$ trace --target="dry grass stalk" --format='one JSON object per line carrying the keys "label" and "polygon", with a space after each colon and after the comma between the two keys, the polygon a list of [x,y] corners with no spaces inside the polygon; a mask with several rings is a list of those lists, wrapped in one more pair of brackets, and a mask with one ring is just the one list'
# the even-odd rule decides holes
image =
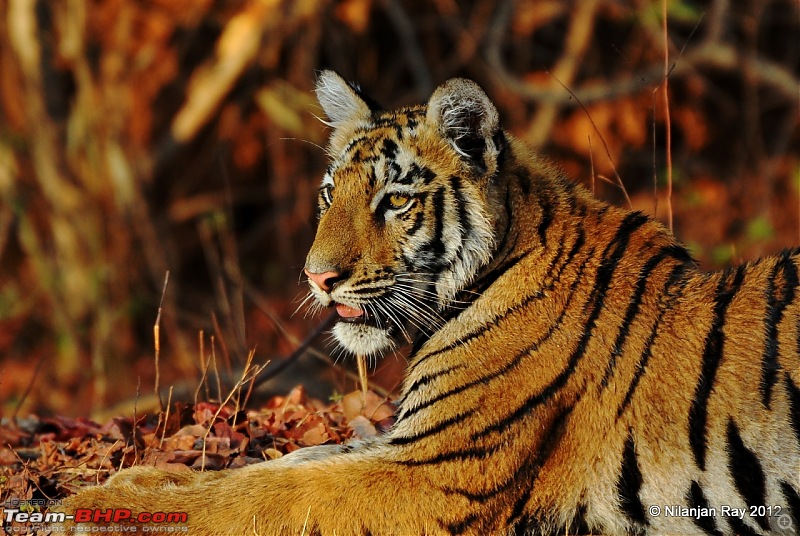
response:
{"label": "dry grass stalk", "polygon": [[668,85],[668,80],[670,71],[669,58],[669,49],[667,11],[667,0],[662,0],[663,33],[664,45],[664,61],[663,98],[665,129],[666,172],[667,174],[666,196],[668,228],[672,231],[673,227],[672,194],[672,162],[671,139],[671,117],[669,104]]}
{"label": "dry grass stalk", "polygon": [[[232,369],[231,365],[230,354],[226,342],[226,338],[223,333],[216,314],[212,312],[212,321],[214,326],[216,337],[211,339],[219,342],[225,367],[226,372],[230,374]],[[221,396],[221,391],[219,391],[219,396]]]}
{"label": "dry grass stalk", "polygon": [[596,175],[594,165],[593,154],[593,150],[591,142],[591,136],[587,134],[587,139],[589,150],[590,165],[591,191],[594,196],[596,191],[595,185]]}
{"label": "dry grass stalk", "polygon": [[167,271],[165,277],[161,295],[160,303],[158,309],[157,317],[153,327],[154,340],[155,368],[154,391],[158,400],[160,412],[164,413],[164,405],[161,397],[160,390],[160,328],[162,312],[163,308],[164,298],[169,280],[169,271]]}
{"label": "dry grass stalk", "polygon": [[200,330],[198,333],[199,345],[199,359],[201,371],[201,377],[194,394],[193,400],[196,407],[201,388],[205,388],[205,397],[207,401],[210,396],[207,381],[207,374],[210,362],[211,356],[204,358],[204,331]]}
{"label": "dry grass stalk", "polygon": [[[244,402],[242,402],[241,397],[241,388],[237,391],[235,407],[234,418],[234,427],[235,423],[236,416],[241,409],[245,406],[252,390],[253,381],[248,382],[249,386]],[[247,372],[251,369],[252,363],[255,353],[255,349],[251,349],[248,353],[246,362],[244,367],[243,374],[243,379],[247,374]],[[266,363],[261,367],[266,366]]]}
{"label": "dry grass stalk", "polygon": [[212,335],[211,338],[211,364],[214,374],[216,382],[217,390],[216,395],[218,401],[222,398],[222,383],[221,378],[217,364],[216,353],[216,337]]}
{"label": "dry grass stalk", "polygon": [[173,392],[173,386],[170,386],[166,410],[164,413],[159,413],[159,422],[163,425],[162,430],[161,438],[159,444],[159,449],[162,449],[165,438],[171,405],[171,403]]}
{"label": "dry grass stalk", "polygon": [[557,77],[553,73],[549,73],[575,100],[587,117],[593,129],[598,136],[605,150],[608,161],[614,173],[616,181],[608,181],[612,184],[618,187],[622,193],[626,201],[627,206],[632,209],[633,205],[628,193],[613,161],[610,150],[603,135],[600,131],[587,108],[574,92]]}
{"label": "dry grass stalk", "polygon": [[[233,387],[224,400],[221,400],[217,409],[210,421],[203,438],[203,445],[201,459],[201,471],[205,469],[207,439],[219,415],[224,407],[230,402],[234,395],[240,394],[242,387],[247,383],[251,383],[254,378],[266,367],[267,363],[253,367],[251,362],[255,352],[253,349],[248,356],[248,361],[239,380]],[[239,408],[237,404],[236,412],[238,413]]]}
{"label": "dry grass stalk", "polygon": [[141,378],[137,375],[137,382],[135,395],[133,407],[133,420],[132,427],[131,438],[133,442],[134,452],[134,458],[138,460],[139,458],[138,447],[137,443],[135,439],[136,435],[136,431],[138,424],[138,403],[140,394]]}
{"label": "dry grass stalk", "polygon": [[17,422],[17,416],[22,406],[29,395],[33,387],[42,365],[44,361],[44,355],[42,355],[37,362],[30,380],[27,385],[25,390],[17,403],[11,416],[11,421],[16,424]]}
{"label": "dry grass stalk", "polygon": [[364,355],[358,354],[356,357],[358,372],[362,395],[362,401],[365,406],[366,404],[366,399],[368,388],[368,378],[367,373],[366,360]]}

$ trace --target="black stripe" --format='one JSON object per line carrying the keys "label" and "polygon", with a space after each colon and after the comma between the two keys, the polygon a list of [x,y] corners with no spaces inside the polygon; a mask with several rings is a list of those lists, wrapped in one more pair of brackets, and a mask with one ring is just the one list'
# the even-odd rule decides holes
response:
{"label": "black stripe", "polygon": [[617,481],[617,490],[621,508],[630,520],[641,525],[647,525],[644,507],[639,496],[639,492],[643,482],[641,472],[639,468],[633,436],[629,435],[624,446],[623,455],[620,471]]}
{"label": "black stripe", "polygon": [[499,451],[502,445],[498,445],[490,448],[479,447],[464,449],[448,452],[440,452],[432,456],[424,458],[418,458],[403,460],[397,460],[393,462],[398,465],[408,466],[437,465],[445,462],[470,460],[479,459],[485,459]]}
{"label": "black stripe", "polygon": [[800,446],[800,389],[795,385],[788,372],[786,372],[785,375],[786,390],[789,401],[790,423],[795,435],[798,446]]}
{"label": "black stripe", "polygon": [[433,195],[433,204],[434,234],[429,243],[422,247],[423,250],[428,250],[433,256],[434,260],[438,259],[443,260],[442,258],[446,251],[446,247],[443,241],[444,218],[445,212],[445,193],[444,188],[438,188]]}
{"label": "black stripe", "polygon": [[557,247],[545,273],[545,276],[541,279],[544,283],[544,288],[548,290],[552,289],[560,276],[563,270],[569,263],[569,255],[567,256],[567,260],[559,265],[559,266],[556,270],[556,266],[561,259],[564,258],[565,246],[563,242],[560,242]]}
{"label": "black stripe", "polygon": [[[504,230],[501,234],[502,238],[497,241],[498,245],[495,250],[500,253],[506,251],[510,232],[514,221],[513,215],[514,211],[512,204],[511,189],[507,187],[504,203],[504,207],[506,219]],[[510,248],[509,252],[513,251],[517,248]],[[515,239],[516,241],[516,234]]]}
{"label": "black stripe", "polygon": [[595,280],[595,284],[587,304],[592,303],[592,309],[586,322],[580,340],[568,359],[566,368],[537,394],[531,396],[513,412],[501,420],[486,427],[477,437],[483,436],[496,431],[502,431],[514,422],[530,412],[535,407],[545,402],[563,387],[571,376],[586,350],[589,341],[593,335],[597,320],[604,306],[605,295],[618,264],[624,254],[631,236],[640,227],[648,221],[648,217],[638,212],[632,212],[627,215],[619,227],[614,237],[605,249]]}
{"label": "black stripe", "polygon": [[431,169],[424,166],[420,167],[417,163],[412,163],[407,172],[400,177],[398,172],[398,178],[394,181],[396,184],[409,185],[415,184],[421,181],[426,185],[430,184],[431,181],[436,178],[436,174]]}
{"label": "black stripe", "polygon": [[429,330],[420,330],[416,335],[410,349],[409,354],[409,361],[413,360],[415,355],[420,351],[429,340],[432,334]]}
{"label": "black stripe", "polygon": [[[386,167],[388,168],[388,181],[386,182],[397,184],[400,178],[400,174],[402,170],[399,164],[392,160],[391,160],[386,163]],[[373,185],[371,182],[371,187],[377,185],[376,181]],[[373,166],[373,170],[375,169]]]}
{"label": "black stripe", "polygon": [[395,157],[398,151],[398,147],[397,143],[393,140],[388,138],[384,138],[382,148],[380,149],[380,153],[389,160],[394,160]]}
{"label": "black stripe", "polygon": [[[778,361],[778,326],[782,320],[785,308],[794,300],[795,290],[798,284],[798,276],[797,269],[789,252],[785,252],[779,259],[774,268],[767,283],[766,297],[767,301],[767,309],[764,321],[766,337],[764,353],[762,359],[762,375],[759,388],[761,392],[764,406],[769,410],[773,388],[777,380],[780,367]],[[783,277],[778,282],[779,274]]]}
{"label": "black stripe", "polygon": [[424,166],[420,168],[420,175],[423,181],[423,184],[428,185],[437,177],[436,173],[428,167]]}
{"label": "black stripe", "polygon": [[[532,483],[538,476],[538,471],[545,463],[563,437],[569,417],[575,405],[564,407],[553,417],[545,430],[541,433],[538,447],[531,450],[531,454],[504,480],[496,483],[489,489],[480,491],[451,488],[439,488],[445,493],[456,493],[475,502],[484,502],[513,487],[521,482]],[[486,452],[487,456],[499,451],[505,442],[501,442],[498,446]],[[455,458],[453,452],[450,459],[462,459],[461,457]],[[511,524],[512,516],[507,523]],[[473,457],[471,451],[469,457]]]}
{"label": "black stripe", "polygon": [[[560,277],[566,267],[568,266],[585,242],[585,234],[583,228],[579,229],[578,237],[565,261],[559,265],[558,269],[554,269],[556,262],[560,259],[563,254],[564,243],[560,242],[554,256],[553,256],[542,280],[550,282],[544,290],[551,290]],[[473,292],[482,293],[501,276],[516,265],[520,261],[530,254],[532,250],[526,250],[510,259],[506,258],[501,260],[497,267],[487,273],[478,281],[471,288]],[[537,297],[541,297],[542,292],[540,291]],[[486,328],[492,327],[487,325]]]}
{"label": "black stripe", "polygon": [[516,472],[526,477],[520,480],[527,488],[519,495],[506,522],[506,526],[513,526],[517,520],[522,517],[526,506],[532,495],[540,469],[544,466],[556,448],[561,442],[567,429],[569,418],[575,406],[573,405],[561,409],[553,418],[546,431],[542,435],[542,440],[536,451],[537,455],[525,462],[523,469]]}
{"label": "black stripe", "polygon": [[[766,506],[766,477],[757,456],[745,446],[740,434],[738,428],[731,417],[727,427],[727,442],[729,458],[728,467],[738,491],[743,498],[748,507]],[[764,530],[769,530],[769,525],[766,516],[752,516]]]}
{"label": "black stripe", "polygon": [[368,180],[370,188],[374,190],[378,184],[378,178],[376,166],[372,165],[373,166],[369,166],[369,171]]}
{"label": "black stripe", "polygon": [[[398,421],[438,401],[465,390],[470,387],[487,382],[505,373],[518,365],[524,356],[538,347],[550,336],[563,318],[574,293],[576,285],[573,283],[570,294],[567,298],[567,302],[557,321],[553,324],[545,335],[512,360],[499,369],[488,375],[440,394],[433,398],[411,409],[402,411],[397,418]],[[555,264],[563,253],[563,244],[559,244],[559,249],[547,270],[548,276],[552,281],[548,288],[552,288],[563,270],[577,253],[583,243],[583,230],[581,230],[577,240],[564,263],[556,274],[552,274]],[[409,395],[445,372],[453,371],[453,366],[443,371],[438,371],[432,374],[427,374],[415,380],[403,394],[402,400],[407,399]],[[457,345],[462,345],[472,340],[495,326],[496,321],[487,324],[459,340]],[[530,295],[522,302],[502,315],[505,319],[509,314],[520,310],[544,294],[541,290]],[[453,345],[439,350],[425,357],[426,359],[434,355],[457,347]],[[579,281],[585,265],[580,268],[576,281]],[[522,259],[515,259],[514,264]]]}
{"label": "black stripe", "polygon": [[587,512],[587,505],[581,502],[576,508],[576,512],[572,520],[568,523],[567,528],[570,534],[582,535],[589,534],[593,532],[589,527],[586,520]]}
{"label": "black stripe", "polygon": [[564,265],[559,272],[558,276],[564,268],[570,264],[585,243],[585,231],[582,225],[578,230],[578,235],[564,263]]}
{"label": "black stripe", "polygon": [[659,249],[645,264],[640,270],[638,279],[619,331],[613,345],[610,359],[606,370],[600,384],[600,391],[606,388],[616,366],[617,358],[622,355],[623,347],[630,331],[630,328],[637,314],[647,288],[647,284],[652,273],[655,269],[663,260],[675,256],[674,251],[682,249],[677,246],[670,246]]}
{"label": "black stripe", "polygon": [[[488,332],[497,328],[498,323],[506,321],[515,314],[523,311],[529,304],[543,297],[552,286],[545,289],[540,289],[527,296],[520,302],[510,307],[473,331],[447,346],[415,359],[412,351],[412,363],[408,373],[410,373],[423,362],[442,353],[453,350],[458,347],[464,345]],[[585,242],[584,232],[581,228],[577,239],[572,249],[563,263],[558,267],[557,271],[553,272],[554,264],[559,258],[554,257],[548,270],[548,275],[552,280],[553,285],[559,281],[563,272],[571,263]],[[487,279],[493,282],[526,257],[530,253],[527,251],[497,269],[496,273],[491,273],[483,278],[479,283]],[[593,256],[593,249],[580,268],[579,273],[572,285],[573,292],[576,283],[580,282],[580,276],[585,268],[588,260]]]}
{"label": "black stripe", "polygon": [[596,298],[589,324],[593,323],[602,308],[606,292],[618,263],[623,257],[632,234],[648,221],[648,217],[639,212],[632,212],[625,217],[613,238],[604,251],[601,263],[598,269],[592,293]]}
{"label": "black stripe", "polygon": [[[513,268],[530,254],[530,250],[526,250],[509,259],[507,256],[497,267],[483,275],[479,280],[475,281],[471,287],[469,287],[469,291],[474,294],[481,294],[495,282],[500,277]],[[484,327],[488,329],[489,325]]]}
{"label": "black stripe", "polygon": [[795,355],[800,355],[800,315],[797,315],[796,321],[795,324],[796,342],[795,347]]}
{"label": "black stripe", "polygon": [[341,153],[346,157],[350,153],[354,151],[358,145],[367,143],[370,137],[365,135],[354,138],[345,148]]}
{"label": "black stripe", "polygon": [[784,481],[780,481],[780,486],[783,494],[786,499],[789,511],[790,512],[783,512],[790,516],[793,522],[793,526],[796,530],[800,529],[800,496],[796,490],[788,483]]}
{"label": "black stripe", "polygon": [[[532,493],[533,485],[539,470],[545,463],[560,442],[566,429],[569,416],[574,406],[565,408],[553,417],[546,431],[541,434],[542,439],[539,448],[532,452],[536,453],[523,462],[519,469],[512,471],[510,478],[488,490],[481,492],[448,488],[440,488],[446,493],[456,493],[473,501],[482,503],[522,482],[528,487],[516,500],[510,516],[507,521],[507,525],[515,526],[517,530],[529,527],[530,518],[522,515],[525,507]],[[404,465],[438,464],[443,461],[458,460],[469,458],[486,458],[501,448],[503,442],[494,448],[486,451],[480,449],[470,449],[438,455],[432,458],[424,460],[414,460],[395,462]],[[473,515],[468,515],[462,521],[445,526],[440,524],[444,528],[456,534],[462,533],[469,527],[483,518],[478,518]]]}
{"label": "black stripe", "polygon": [[463,193],[463,186],[459,177],[454,175],[450,177],[450,186],[452,190],[454,198],[454,203],[458,211],[458,220],[461,227],[461,234],[462,246],[472,232],[473,228],[470,217],[470,213],[467,207],[467,201]]}
{"label": "black stripe", "polygon": [[759,536],[759,533],[755,531],[745,524],[742,519],[735,516],[725,516],[733,532],[737,536]]}
{"label": "black stripe", "polygon": [[[424,209],[419,209],[414,216],[414,220],[410,229],[406,233],[408,237],[410,237],[417,233],[422,227],[425,220],[425,214]],[[425,201],[420,197],[421,202]]]}
{"label": "black stripe", "polygon": [[[520,354],[513,360],[508,362],[499,369],[494,371],[490,374],[481,377],[475,380],[459,385],[448,390],[438,392],[436,395],[412,407],[403,410],[397,418],[398,422],[411,416],[428,407],[445,399],[479,385],[484,385],[493,379],[505,374],[514,367],[518,366],[525,354]],[[418,389],[421,385],[415,382],[414,389]]]}
{"label": "black stripe", "polygon": [[[511,206],[510,188],[506,192],[505,209],[508,217],[503,235],[499,245],[494,249],[498,252],[508,251],[504,258],[500,258],[493,261],[497,267],[484,275],[473,285],[475,290],[481,292],[487,288],[498,278],[520,260],[529,254],[531,250],[526,250],[508,261],[508,256],[516,251],[518,235],[514,233],[514,244],[508,248],[508,241],[513,221],[511,214],[513,210]],[[557,281],[559,276],[581,248],[585,240],[583,228],[579,227],[578,239],[574,244],[571,253],[554,275],[553,268],[563,252],[564,242],[560,242],[556,253],[553,257],[546,272],[545,279],[549,277]]]}
{"label": "black stripe", "polygon": [[686,264],[679,264],[674,266],[664,286],[663,293],[669,295],[673,286],[679,283],[681,284],[679,292],[673,294],[667,304],[659,314],[645,343],[644,348],[636,366],[634,374],[624,398],[617,412],[617,420],[621,417],[629,404],[647,367],[652,356],[652,347],[659,332],[664,313],[670,309],[673,302],[681,293],[687,281],[684,277],[687,268]]}
{"label": "black stripe", "polygon": [[523,515],[515,521],[513,525],[508,529],[507,534],[509,536],[529,536],[532,534],[537,534],[537,525],[533,519],[529,516]]}
{"label": "black stripe", "polygon": [[[594,534],[586,522],[587,508],[584,503],[580,503],[576,508],[572,518],[566,522],[554,521],[552,513],[540,513],[539,517],[531,514],[524,514],[515,520],[512,526],[504,534],[511,536],[528,536],[541,534],[576,535],[589,535]],[[541,527],[550,527],[550,530],[546,531]],[[551,528],[558,526],[557,531]]]}
{"label": "black stripe", "polygon": [[528,197],[531,192],[531,188],[533,180],[530,175],[528,170],[523,168],[518,170],[515,175],[517,178],[517,183],[524,197]]}
{"label": "black stripe", "polygon": [[[440,393],[428,400],[412,408],[403,408],[398,418],[398,422],[437,402],[475,386],[487,383],[491,380],[503,375],[520,364],[524,358],[534,351],[550,338],[563,321],[569,309],[576,290],[582,281],[582,274],[587,264],[585,261],[581,266],[571,287],[563,308],[559,316],[538,339],[516,355],[499,369],[470,382]],[[440,376],[439,372],[429,375],[425,375],[415,381],[403,394],[403,402],[408,399],[409,395],[434,379],[430,376]]]}
{"label": "black stripe", "polygon": [[368,94],[366,94],[359,84],[355,82],[350,81],[346,83],[353,91],[368,107],[371,113],[373,121],[378,125],[388,121],[389,125],[396,122],[395,118],[391,115],[387,116],[378,114],[383,111],[382,106]]}
{"label": "black stripe", "polygon": [[416,379],[403,393],[400,399],[395,402],[400,409],[397,418],[398,422],[404,419],[408,414],[404,406],[408,397],[420,388],[426,386],[435,380],[454,371],[465,367],[465,364],[461,363],[449,366],[442,369],[424,375]]}
{"label": "black stripe", "polygon": [[716,289],[714,301],[714,316],[706,340],[702,358],[702,367],[689,413],[689,440],[697,465],[701,470],[705,470],[705,457],[707,446],[707,403],[714,385],[716,374],[722,355],[724,339],[723,331],[727,309],[743,282],[745,273],[745,265],[741,265],[736,269],[733,283],[730,282],[730,270],[722,274]]}
{"label": "black stripe", "polygon": [[393,445],[403,445],[412,443],[434,435],[452,426],[462,422],[474,414],[477,410],[473,408],[459,413],[449,418],[442,420],[435,425],[428,429],[423,431],[417,432],[409,436],[396,436],[391,438],[389,443]]}
{"label": "black stripe", "polygon": [[415,182],[419,175],[419,167],[415,163],[410,166],[408,171],[404,174],[398,176],[394,183],[401,185],[411,185]]}
{"label": "black stripe", "polygon": [[514,521],[521,518],[525,507],[530,500],[533,490],[533,480],[527,486],[523,493],[518,496],[512,508],[512,511],[507,521],[507,525],[513,525]]}
{"label": "black stripe", "polygon": [[463,534],[472,525],[476,522],[485,519],[483,515],[476,513],[467,515],[462,521],[452,523],[445,525],[440,522],[440,526],[450,534],[455,535]]}
{"label": "black stripe", "polygon": [[[472,435],[474,440],[494,432],[502,432],[537,406],[545,402],[555,392],[562,387],[572,373],[578,359],[576,351],[568,363],[567,368],[537,395],[531,396],[513,412],[498,422],[484,428],[481,432]],[[577,289],[582,282],[582,274],[588,262],[594,256],[591,251],[586,260],[581,266],[577,275],[571,286],[565,305],[558,317],[549,327],[547,332],[535,342],[518,355],[515,359],[520,359],[536,349],[544,342],[549,339],[556,330],[563,323]]]}
{"label": "black stripe", "polygon": [[[399,120],[403,116],[398,116],[398,114],[393,112],[388,112],[378,116],[373,116],[371,124],[371,129],[376,130],[380,128],[390,128],[394,130],[401,129],[404,127],[403,123]],[[375,104],[376,107],[374,111],[382,111],[380,105]]]}
{"label": "black stripe", "polygon": [[[701,487],[696,481],[692,481],[691,487],[686,498],[689,508],[694,508],[708,510],[710,507]],[[693,520],[695,524],[706,533],[715,536],[722,536],[722,532],[717,528],[715,520],[713,516],[695,516]]]}
{"label": "black stripe", "polygon": [[554,210],[553,209],[553,199],[543,199],[539,204],[541,211],[541,218],[537,228],[537,233],[540,241],[543,247],[547,247],[546,233],[553,221]]}

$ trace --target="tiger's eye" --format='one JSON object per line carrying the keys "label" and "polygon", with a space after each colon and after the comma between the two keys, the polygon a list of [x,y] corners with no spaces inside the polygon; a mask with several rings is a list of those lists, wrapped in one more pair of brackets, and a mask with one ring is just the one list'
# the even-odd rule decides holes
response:
{"label": "tiger's eye", "polygon": [[331,185],[325,185],[320,189],[320,193],[322,198],[326,204],[331,204],[333,197],[333,193],[334,187]]}
{"label": "tiger's eye", "polygon": [[397,193],[389,194],[388,201],[392,208],[398,209],[404,207],[411,199],[409,195]]}

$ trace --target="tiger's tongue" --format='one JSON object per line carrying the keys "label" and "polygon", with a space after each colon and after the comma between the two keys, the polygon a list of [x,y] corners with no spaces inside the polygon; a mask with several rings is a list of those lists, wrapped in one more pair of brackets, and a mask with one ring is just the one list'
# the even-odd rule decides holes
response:
{"label": "tiger's tongue", "polygon": [[364,314],[363,310],[356,308],[351,307],[343,304],[337,304],[336,307],[337,312],[341,317],[346,318],[354,318],[362,316]]}

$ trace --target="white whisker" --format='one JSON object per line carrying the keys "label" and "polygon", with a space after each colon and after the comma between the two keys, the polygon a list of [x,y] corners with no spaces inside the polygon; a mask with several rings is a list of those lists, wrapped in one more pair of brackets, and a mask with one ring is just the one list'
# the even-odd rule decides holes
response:
{"label": "white whisker", "polygon": [[441,295],[441,281],[454,280],[443,274],[421,271],[397,273],[388,278],[380,278],[367,285],[349,287],[326,300],[323,296],[311,291],[301,299],[295,312],[305,308],[305,316],[317,315],[329,304],[331,299],[363,309],[367,325],[356,322],[352,325],[338,323],[329,334],[327,345],[334,363],[356,351],[368,358],[370,366],[374,366],[377,358],[384,353],[397,350],[397,343],[401,341],[411,344],[418,333],[429,337],[447,323],[446,315],[450,312],[466,309],[480,293],[470,290],[460,289],[455,292],[463,299],[457,299],[447,290],[448,296]]}

